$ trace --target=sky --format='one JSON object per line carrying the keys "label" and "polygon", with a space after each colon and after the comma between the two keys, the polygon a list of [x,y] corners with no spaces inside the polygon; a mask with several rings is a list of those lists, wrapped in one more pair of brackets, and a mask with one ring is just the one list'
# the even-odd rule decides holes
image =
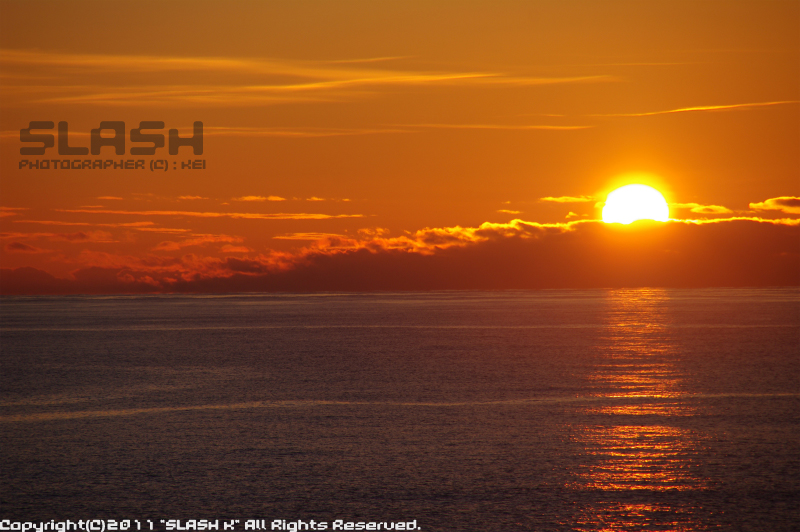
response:
{"label": "sky", "polygon": [[[561,288],[640,286],[783,286],[800,284],[800,7],[797,1],[350,1],[43,2],[0,1],[0,294]],[[600,215],[607,193],[633,182],[659,189],[670,206],[669,222],[602,223]],[[103,128],[101,138],[115,134],[105,122],[124,122],[122,155],[111,145],[73,156],[58,147],[91,148],[90,130]],[[143,156],[130,151],[153,144],[133,142],[132,132],[144,121],[164,123],[141,133],[163,135],[166,144]],[[168,130],[191,138],[195,121],[203,124],[202,154],[185,145],[170,154]],[[53,135],[42,155],[20,153],[42,142],[24,142],[20,133],[35,121],[54,123],[31,133]]]}

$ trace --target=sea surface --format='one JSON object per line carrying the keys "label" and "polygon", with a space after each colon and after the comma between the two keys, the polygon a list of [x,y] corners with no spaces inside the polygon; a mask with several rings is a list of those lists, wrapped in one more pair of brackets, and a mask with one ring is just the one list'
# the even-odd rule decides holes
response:
{"label": "sea surface", "polygon": [[800,289],[627,290],[297,294],[201,296],[9,297],[0,299],[0,518],[20,521],[99,519],[212,519],[381,522],[414,521],[422,531],[541,531],[736,530],[777,532],[800,529]]}

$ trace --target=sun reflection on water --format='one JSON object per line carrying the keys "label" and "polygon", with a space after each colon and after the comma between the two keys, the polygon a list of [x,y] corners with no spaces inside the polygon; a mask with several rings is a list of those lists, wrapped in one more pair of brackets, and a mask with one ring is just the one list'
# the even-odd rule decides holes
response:
{"label": "sun reflection on water", "polygon": [[697,512],[688,504],[666,504],[658,494],[688,492],[705,488],[707,483],[699,471],[698,454],[702,451],[700,437],[678,421],[694,413],[694,407],[679,398],[687,393],[670,339],[670,317],[667,311],[668,294],[665,289],[609,291],[606,324],[598,341],[597,362],[585,377],[591,397],[608,399],[586,405],[581,411],[596,422],[577,427],[574,436],[584,449],[583,461],[572,488],[597,495],[594,503],[582,508],[574,527],[578,530],[638,530],[654,528],[660,530],[688,530],[696,528]]}

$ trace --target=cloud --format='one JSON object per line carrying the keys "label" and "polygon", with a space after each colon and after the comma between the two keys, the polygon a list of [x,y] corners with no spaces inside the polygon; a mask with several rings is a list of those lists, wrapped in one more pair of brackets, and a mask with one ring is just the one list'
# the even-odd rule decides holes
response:
{"label": "cloud", "polygon": [[189,217],[212,218],[252,219],[273,220],[315,220],[341,218],[359,218],[364,216],[360,214],[343,214],[335,215],[304,213],[233,213],[211,212],[173,211],[137,211],[70,209],[55,209],[60,212],[77,213],[110,214],[135,215],[138,216],[184,216]]}
{"label": "cloud", "polygon": [[34,233],[4,233],[0,234],[0,238],[7,239],[7,238],[20,239],[43,239],[53,241],[62,241],[83,243],[90,242],[107,243],[115,241],[110,233],[105,231],[93,231],[85,232],[81,231],[73,233],[42,233],[38,232]]}
{"label": "cloud", "polygon": [[65,226],[86,226],[97,225],[86,222],[73,222],[50,220],[15,220],[14,223],[26,223],[46,225]]}
{"label": "cloud", "polygon": [[504,209],[497,210],[498,213],[515,214],[513,215],[519,214],[522,212],[520,211]]}
{"label": "cloud", "polygon": [[370,228],[364,228],[358,229],[357,233],[360,237],[367,238],[367,237],[371,238],[381,236],[387,236],[390,232],[389,228],[375,227]]}
{"label": "cloud", "polygon": [[[420,83],[445,80],[480,79],[487,83],[514,84],[550,84],[581,83],[616,80],[613,76],[601,75],[559,77],[537,77],[511,76],[493,72],[432,72],[350,66],[354,64],[379,62],[400,57],[337,61],[286,60],[253,58],[162,56],[57,53],[34,50],[1,49],[0,54],[0,64],[23,66],[39,65],[46,68],[83,74],[91,71],[100,72],[121,72],[158,73],[178,71],[204,73],[213,72],[226,75],[233,73],[257,74],[276,77],[335,81],[347,83]],[[291,86],[297,83],[288,83],[283,86]]]}
{"label": "cloud", "polygon": [[71,242],[114,242],[112,235],[106,231],[98,231],[84,232],[71,233],[63,233],[53,234],[50,238],[64,240]]}
{"label": "cloud", "polygon": [[723,206],[713,205],[703,205],[695,203],[670,203],[669,208],[685,209],[689,209],[691,212],[703,214],[731,214],[733,211]]}
{"label": "cloud", "polygon": [[329,238],[346,238],[344,235],[331,233],[324,233],[317,232],[313,233],[293,233],[285,235],[274,236],[273,239],[286,240],[318,241]]}
{"label": "cloud", "polygon": [[397,127],[387,128],[342,128],[320,127],[293,127],[289,126],[279,127],[238,127],[216,126],[204,126],[204,135],[215,136],[240,137],[275,137],[298,138],[309,138],[364,135],[392,133],[410,133],[410,129]]}
{"label": "cloud", "polygon": [[757,211],[774,210],[780,211],[789,214],[800,214],[800,197],[792,196],[782,196],[768,199],[763,202],[749,204],[749,208]]}
{"label": "cloud", "polygon": [[589,125],[559,126],[555,125],[515,125],[493,124],[410,124],[404,127],[417,128],[454,129],[467,129],[490,130],[578,130],[591,128],[595,126]]}
{"label": "cloud", "polygon": [[97,199],[106,200],[123,200],[123,198],[122,197],[110,196],[100,196],[102,197],[97,197]]}
{"label": "cloud", "polygon": [[220,248],[220,252],[225,253],[249,253],[253,251],[252,249],[245,246],[224,245]]}
{"label": "cloud", "polygon": [[81,255],[82,264],[69,279],[58,279],[32,268],[2,271],[0,289],[3,294],[48,293],[298,291],[351,291],[390,290],[593,288],[636,287],[800,286],[800,220],[770,220],[733,218],[695,221],[637,222],[628,226],[591,221],[544,224],[516,220],[506,223],[484,223],[477,227],[427,228],[391,239],[385,234],[364,235],[351,239],[329,234],[295,254],[274,252],[245,258],[186,255],[179,257],[150,256],[134,257],[87,251]]}
{"label": "cloud", "polygon": [[576,197],[568,196],[563,196],[559,197],[544,197],[539,199],[539,201],[547,202],[568,203],[573,203],[590,202],[595,200],[595,198],[591,196],[580,196]]}
{"label": "cloud", "polygon": [[[351,200],[347,198],[327,198],[312,196],[313,197],[306,198],[305,201],[318,202],[328,201],[341,202],[350,202]],[[295,199],[300,199],[298,198],[292,198]]]}
{"label": "cloud", "polygon": [[671,221],[697,225],[723,223],[737,221],[748,221],[762,223],[778,224],[788,226],[800,226],[800,219],[789,218],[773,219],[767,219],[755,216],[732,216],[734,217],[711,219],[706,218],[700,219],[674,219]]}
{"label": "cloud", "polygon": [[760,102],[739,104],[719,105],[698,106],[659,111],[641,113],[619,114],[599,114],[590,116],[613,117],[639,117],[678,113],[710,111],[726,111],[746,109],[780,105],[798,104],[800,101],[796,100],[790,100],[788,101],[780,101]]}
{"label": "cloud", "polygon": [[222,242],[229,243],[239,243],[244,240],[240,237],[235,237],[227,235],[199,234],[195,234],[188,238],[178,242],[172,241],[166,241],[160,243],[153,249],[159,251],[171,251],[178,250],[185,247],[206,245],[212,243],[218,243]]}
{"label": "cloud", "polygon": [[261,196],[250,195],[248,196],[244,196],[236,198],[232,198],[232,201],[256,202],[271,201],[284,201],[287,199],[282,197],[272,195],[267,197]]}
{"label": "cloud", "polygon": [[[186,57],[56,53],[30,50],[2,49],[0,53],[0,69],[19,74],[9,78],[4,91],[11,97],[17,99],[35,98],[37,102],[140,106],[247,105],[331,101],[359,98],[384,88],[427,85],[450,86],[528,86],[562,84],[602,83],[618,81],[616,77],[605,75],[542,77],[521,76],[489,71],[427,71],[393,68],[369,60],[341,62],[219,57]],[[198,74],[211,81],[207,83],[161,84],[149,80],[159,79],[164,72],[177,72],[190,79]],[[139,84],[113,84],[86,83],[93,76],[119,76],[135,72],[143,81]],[[62,83],[56,85],[50,80],[30,77],[40,72],[57,75]]]}
{"label": "cloud", "polygon": [[27,208],[5,207],[0,207],[0,218],[5,217],[9,217],[18,215],[21,211],[28,210]]}
{"label": "cloud", "polygon": [[68,226],[86,226],[109,227],[124,227],[139,228],[145,226],[150,226],[154,225],[154,222],[145,221],[139,222],[113,223],[99,223],[77,222],[72,222],[48,220],[15,220],[14,223],[29,223],[45,225]]}
{"label": "cloud", "polygon": [[11,242],[4,247],[5,250],[12,253],[45,253],[50,251],[48,250],[42,249],[19,242]]}
{"label": "cloud", "polygon": [[403,59],[409,59],[414,56],[380,56],[382,57],[363,58],[355,59],[333,60],[326,61],[327,63],[334,64],[362,63],[371,63],[378,62],[393,61]]}
{"label": "cloud", "polygon": [[[322,79],[304,82],[246,85],[209,84],[150,86],[128,86],[106,87],[104,92],[91,92],[68,95],[64,86],[58,91],[49,91],[53,96],[41,98],[38,103],[118,105],[179,105],[193,104],[239,106],[265,104],[326,102],[333,101],[350,100],[385,87],[432,85],[449,86],[527,86],[618,81],[610,76],[592,76],[557,78],[541,78],[509,77],[493,73],[475,72],[455,73],[385,72],[368,72],[351,78],[335,79]],[[575,129],[575,127],[542,126],[531,129]],[[48,86],[42,86],[39,92],[47,92]]]}
{"label": "cloud", "polygon": [[180,234],[184,233],[191,232],[191,229],[179,228],[170,228],[148,227],[136,227],[135,229],[139,231],[145,232],[149,232],[171,234]]}
{"label": "cloud", "polygon": [[185,195],[187,196],[179,196],[178,199],[183,200],[205,200],[209,199],[207,197],[195,196]]}

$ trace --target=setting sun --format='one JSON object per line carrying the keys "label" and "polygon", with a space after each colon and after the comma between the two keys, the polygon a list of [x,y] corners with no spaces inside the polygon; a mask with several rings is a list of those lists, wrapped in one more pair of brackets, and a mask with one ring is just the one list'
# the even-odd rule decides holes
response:
{"label": "setting sun", "polygon": [[645,185],[631,184],[617,189],[609,193],[602,211],[602,220],[606,223],[614,223],[629,224],[638,220],[644,220],[667,221],[669,217],[669,210],[668,205],[662,194],[654,188]]}

